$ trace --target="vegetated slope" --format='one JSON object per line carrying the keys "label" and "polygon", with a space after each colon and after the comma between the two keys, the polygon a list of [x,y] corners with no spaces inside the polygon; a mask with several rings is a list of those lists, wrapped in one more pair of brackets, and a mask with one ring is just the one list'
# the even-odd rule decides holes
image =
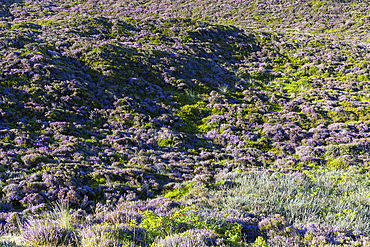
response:
{"label": "vegetated slope", "polygon": [[[155,199],[146,203],[138,201],[162,195],[190,204],[202,203],[221,215],[203,211],[201,216],[220,220],[226,211],[232,220],[226,218],[219,224],[239,223],[241,233],[225,237],[229,243],[250,242],[263,235],[271,245],[294,239],[290,244],[315,242],[309,236],[324,237],[326,242],[336,243],[345,230],[333,230],[332,236],[321,228],[336,225],[368,234],[369,202],[367,195],[370,125],[369,46],[367,42],[368,8],[364,2],[274,1],[261,3],[246,1],[32,1],[4,1],[0,6],[0,73],[1,167],[2,207],[4,211],[23,210],[25,215],[54,201],[63,201],[88,213],[97,212],[97,206],[133,201],[143,210],[163,210]],[[251,196],[260,198],[270,190],[269,183],[257,183],[260,187],[253,192],[239,187],[252,182],[255,176],[270,182],[277,178],[283,190],[284,181],[296,180],[284,202],[278,192],[249,204],[238,197]],[[323,223],[319,231],[302,225],[294,236],[284,232],[288,223]],[[299,197],[306,206],[317,194],[333,200],[315,201],[315,208],[295,206]],[[365,241],[359,234],[348,233],[342,242]],[[319,181],[331,177],[336,183],[332,187]],[[13,222],[5,219],[9,212],[4,214],[4,229],[10,229]],[[269,176],[263,172],[250,175],[263,170],[286,174]],[[262,216],[277,213],[286,216],[287,223],[283,218]],[[351,177],[353,188],[346,188],[347,177]],[[235,196],[225,200],[222,191]],[[97,213],[94,220],[108,221]],[[341,169],[337,174],[326,169]],[[200,227],[189,224],[185,229]],[[345,199],[353,203],[339,203]],[[297,181],[304,184],[295,188]]]}

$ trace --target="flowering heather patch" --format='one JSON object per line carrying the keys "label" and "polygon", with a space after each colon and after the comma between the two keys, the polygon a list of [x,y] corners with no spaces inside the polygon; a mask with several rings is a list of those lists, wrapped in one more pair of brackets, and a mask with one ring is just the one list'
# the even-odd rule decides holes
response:
{"label": "flowering heather patch", "polygon": [[200,246],[204,247],[207,246],[215,246],[216,244],[216,240],[214,235],[212,232],[205,230],[190,230],[178,235],[172,235],[168,236],[164,239],[159,240],[156,244],[156,245],[166,247],[185,246],[183,247]]}
{"label": "flowering heather patch", "polygon": [[[362,245],[367,245],[369,236],[368,189],[370,153],[370,104],[369,5],[361,0],[348,1],[282,0],[257,1],[223,0],[218,1],[120,0],[3,0],[0,4],[0,227],[2,234],[18,234],[22,228],[24,240],[30,245],[88,245],[121,246],[157,244],[167,246],[184,245],[253,246]],[[53,208],[55,202],[71,206]],[[12,246],[12,241],[0,244]]]}
{"label": "flowering heather patch", "polygon": [[33,220],[26,223],[22,233],[24,239],[27,244],[33,246],[42,246],[46,245],[61,246],[70,246],[76,245],[77,237],[75,232],[64,228],[59,226],[53,222],[42,220]]}
{"label": "flowering heather patch", "polygon": [[140,246],[144,245],[145,230],[140,228],[126,225],[93,225],[81,230],[80,237],[82,246],[121,246]]}

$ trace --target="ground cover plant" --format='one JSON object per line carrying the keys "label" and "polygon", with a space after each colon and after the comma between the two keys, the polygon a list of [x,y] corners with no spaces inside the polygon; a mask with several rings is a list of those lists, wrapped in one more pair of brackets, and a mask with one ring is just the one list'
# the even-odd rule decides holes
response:
{"label": "ground cover plant", "polygon": [[370,159],[370,87],[369,4],[364,1],[273,0],[269,1],[207,0],[147,0],[143,1],[107,0],[3,0],[0,4],[0,246],[317,246],[369,246],[370,193],[369,163]]}

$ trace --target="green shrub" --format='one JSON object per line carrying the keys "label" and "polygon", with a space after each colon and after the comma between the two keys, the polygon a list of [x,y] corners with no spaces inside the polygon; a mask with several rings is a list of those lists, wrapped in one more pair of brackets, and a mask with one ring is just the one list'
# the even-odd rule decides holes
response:
{"label": "green shrub", "polygon": [[221,237],[230,245],[235,246],[242,241],[242,225],[236,222],[229,222],[224,218],[211,220],[202,215],[198,207],[194,206],[190,207],[186,207],[182,209],[174,211],[173,214],[160,216],[151,211],[146,211],[143,213],[145,217],[140,224],[140,227],[147,229],[147,237],[149,244],[159,238],[161,239],[165,239],[169,236],[182,233],[189,230],[207,230],[208,232],[212,232]]}

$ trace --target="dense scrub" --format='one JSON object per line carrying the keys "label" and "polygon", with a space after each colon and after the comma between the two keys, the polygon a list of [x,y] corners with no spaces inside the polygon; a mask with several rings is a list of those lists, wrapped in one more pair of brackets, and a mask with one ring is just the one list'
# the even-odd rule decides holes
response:
{"label": "dense scrub", "polygon": [[[85,246],[229,246],[366,245],[370,231],[369,220],[370,103],[370,61],[368,37],[369,6],[363,1],[109,1],[85,0],[54,1],[7,0],[0,3],[0,221],[4,241],[0,246],[80,245]],[[12,243],[4,238],[20,236],[22,240]]]}

